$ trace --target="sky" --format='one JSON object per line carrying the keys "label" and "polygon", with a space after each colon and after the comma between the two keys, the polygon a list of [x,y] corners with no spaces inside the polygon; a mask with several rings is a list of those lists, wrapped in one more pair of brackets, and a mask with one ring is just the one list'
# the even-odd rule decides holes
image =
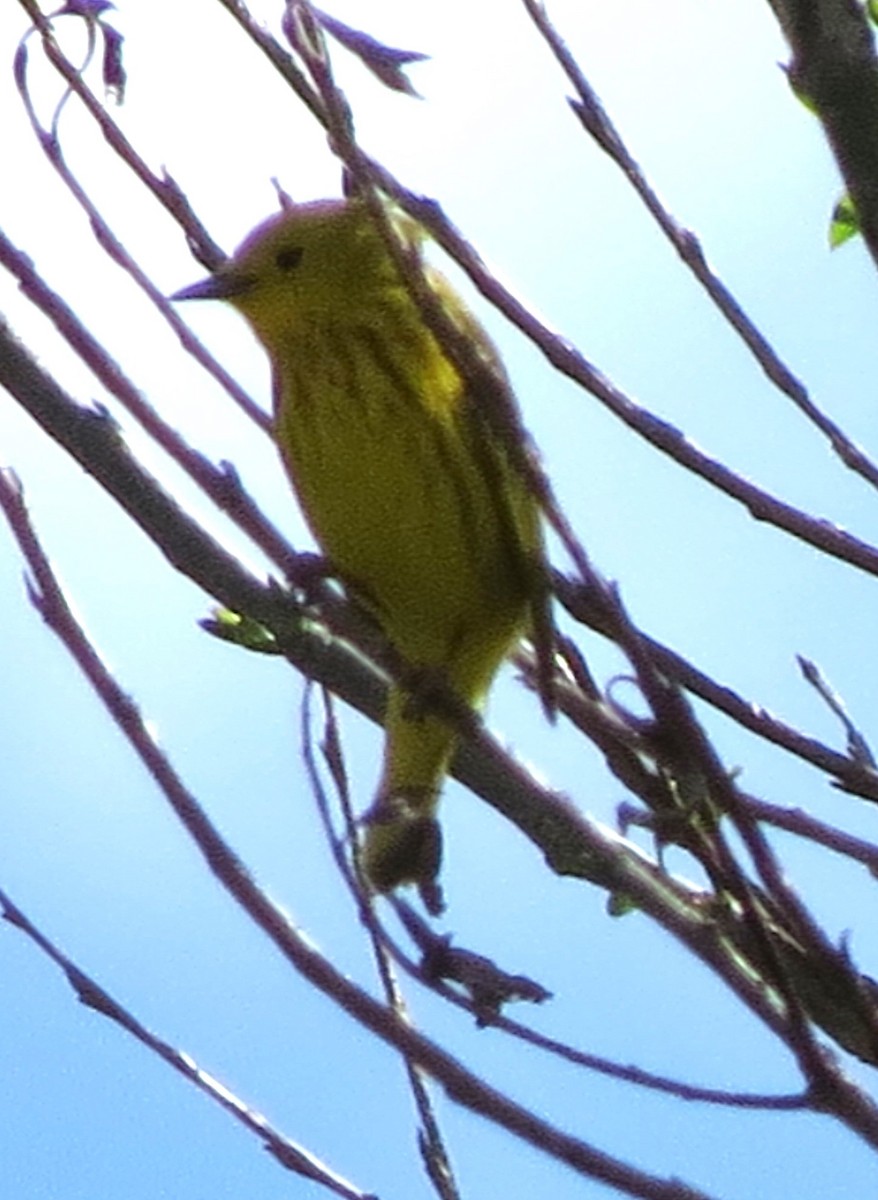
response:
{"label": "sky", "polygon": [[[69,954],[161,1037],[179,1046],[287,1133],[381,1200],[425,1197],[400,1063],[288,970],[217,886],[26,595],[14,540],[0,528],[0,886]],[[716,314],[615,169],[588,140],[568,110],[565,82],[514,0],[448,0],[443,4],[326,2],[333,16],[431,58],[411,71],[421,100],[390,94],[340,51],[335,62],[364,146],[412,188],[436,197],[497,273],[621,388],[756,483],[870,540],[877,535],[873,500],[771,384]],[[868,449],[878,441],[874,268],[859,244],[829,253],[826,226],[842,186],[815,119],[793,98],[780,65],[787,55],[767,4],[554,2],[549,10],[663,201],[702,241],[712,265],[821,405]],[[841,732],[797,672],[796,653],[817,660],[868,735],[874,714],[873,581],[752,521],[745,511],[667,462],[548,365],[502,318],[474,300],[506,359],[524,414],[571,521],[642,627],[757,703],[840,749]],[[180,576],[7,397],[0,396],[0,462],[20,474],[35,525],[88,630],[193,789],[258,878],[327,954],[375,991],[355,916],[335,881],[302,769],[298,731],[301,680],[283,665],[217,643],[198,628],[212,602]],[[0,1193],[20,1200],[318,1196],[317,1186],[287,1174],[220,1110],[109,1023],[77,1003],[58,971],[14,928],[0,929]],[[599,890],[548,875],[531,846],[455,784],[446,793],[448,925],[460,940],[549,986],[555,998],[521,1018],[590,1051],[708,1086],[780,1092],[798,1087],[794,1064],[710,976],[639,915],[611,920]],[[275,205],[274,177],[298,200],[338,193],[340,174],[321,133],[211,0],[118,0],[114,21],[126,36],[127,101],[114,115],[152,167],[173,174],[218,242],[230,251]],[[414,1016],[493,1082],[604,1149],[723,1197],[811,1200],[869,1194],[878,1181],[874,1157],[844,1129],[808,1116],[701,1110],[537,1059],[412,989]],[[298,547],[309,543],[273,450],[182,352],[176,337],[95,245],[86,220],[39,152],[12,82],[12,58],[27,21],[21,8],[0,9],[4,161],[14,164],[15,185],[0,192],[0,225],[107,343],[157,408],[212,460],[233,459],[247,488]],[[60,124],[63,147],[105,217],[166,295],[203,274],[177,229],[70,104]],[[438,1098],[464,1196],[521,1200],[549,1187],[556,1200],[611,1194]],[[546,729],[533,702],[505,677],[494,691],[489,722],[525,761],[591,815],[612,825],[622,789],[570,732]],[[872,837],[875,815],[719,718],[704,714],[725,761],[754,793]],[[835,938],[849,932],[855,959],[875,975],[874,883],[789,838],[777,841],[790,876]],[[107,399],[8,279],[0,274],[0,311],[82,403]],[[203,305],[185,317],[259,401],[268,404],[268,373],[262,354],[234,313]],[[125,432],[146,463],[255,571],[266,567],[128,421]],[[356,797],[365,808],[379,767],[380,734],[346,711],[342,723]],[[47,117],[61,89],[31,41],[34,96]],[[605,681],[619,661],[593,638],[588,661]],[[276,30],[280,5],[252,6]],[[849,1071],[871,1089],[872,1071],[854,1062]]]}

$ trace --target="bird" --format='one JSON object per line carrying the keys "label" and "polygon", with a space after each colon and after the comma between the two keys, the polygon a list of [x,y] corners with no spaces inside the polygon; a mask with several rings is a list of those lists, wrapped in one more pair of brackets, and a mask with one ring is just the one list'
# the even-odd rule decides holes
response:
{"label": "bird", "polygon": [[[500,666],[522,637],[546,626],[547,578],[542,514],[518,450],[492,419],[483,381],[468,378],[425,316],[364,199],[353,197],[289,204],[256,228],[212,276],[175,293],[175,300],[216,299],[227,301],[244,317],[271,360],[274,438],[303,514],[333,571],[355,602],[367,610],[408,668],[407,682],[390,680],[386,707],[383,766],[374,801],[364,815],[358,860],[370,889],[382,894],[412,883],[433,915],[441,911],[439,796],[458,738],[453,723],[424,698],[432,679],[469,707],[479,709]],[[498,351],[462,296],[425,258],[426,230],[407,215],[388,206],[389,218],[402,248],[419,266],[430,294],[500,396],[518,429],[518,408]]]}

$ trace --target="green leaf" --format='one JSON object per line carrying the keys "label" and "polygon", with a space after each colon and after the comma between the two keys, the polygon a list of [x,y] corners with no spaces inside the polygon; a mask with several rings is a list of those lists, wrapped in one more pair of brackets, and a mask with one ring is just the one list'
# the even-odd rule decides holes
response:
{"label": "green leaf", "polygon": [[213,636],[255,652],[279,655],[280,651],[273,634],[258,622],[249,617],[224,608],[216,608],[210,618],[202,619],[199,623],[204,630]]}
{"label": "green leaf", "polygon": [[622,917],[633,911],[638,910],[638,905],[630,895],[622,891],[617,891],[610,894],[607,901],[607,914],[613,917]]}
{"label": "green leaf", "polygon": [[[859,217],[855,204],[849,195],[845,194],[839,201],[834,208],[829,230],[829,242],[831,250],[837,248],[861,232]],[[874,1],[878,6],[878,0]]]}
{"label": "green leaf", "polygon": [[789,85],[794,95],[800,102],[812,115],[819,116],[818,110],[814,102],[802,86],[801,82],[795,72],[785,65],[779,63],[781,70],[785,73]]}

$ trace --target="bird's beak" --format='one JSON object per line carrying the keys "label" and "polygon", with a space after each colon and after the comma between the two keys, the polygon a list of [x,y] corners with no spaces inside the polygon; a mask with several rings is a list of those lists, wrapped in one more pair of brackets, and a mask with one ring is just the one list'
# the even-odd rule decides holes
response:
{"label": "bird's beak", "polygon": [[220,271],[213,275],[181,289],[170,296],[172,301],[187,300],[227,300],[243,294],[250,290],[254,282],[252,277],[229,271]]}

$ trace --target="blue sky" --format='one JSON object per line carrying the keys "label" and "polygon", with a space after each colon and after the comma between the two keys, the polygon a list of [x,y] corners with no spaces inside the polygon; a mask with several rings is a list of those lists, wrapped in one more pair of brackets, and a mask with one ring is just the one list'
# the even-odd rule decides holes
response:
{"label": "blue sky", "polygon": [[[0,884],[51,937],[149,1025],[350,1179],[384,1197],[424,1197],[400,1063],[295,978],[218,888],[63,652],[26,601],[17,550],[1,532]],[[874,501],[770,383],[709,305],[614,168],[585,138],[565,105],[566,85],[517,5],[491,0],[425,5],[350,0],[331,11],[383,39],[433,56],[412,72],[423,101],[384,93],[358,66],[337,55],[363,144],[413,188],[435,196],[504,279],[621,387],[762,487],[874,539]],[[874,268],[858,244],[829,254],[826,223],[842,187],[815,120],[792,97],[779,64],[787,54],[765,3],[590,4],[561,0],[550,11],[651,180],[680,221],[698,233],[714,266],[821,405],[869,449],[878,438]],[[874,710],[874,582],[780,535],[666,461],[550,368],[498,315],[479,309],[503,350],[524,412],[569,515],[599,568],[618,583],[641,625],[750,698],[837,747],[841,733],[796,672],[797,652],[818,660],[868,734]],[[210,606],[7,399],[0,398],[0,461],[20,473],[36,526],[89,631],[201,800],[261,881],[324,950],[375,991],[354,915],[333,878],[302,768],[297,725],[302,682],[285,667],[213,642],[196,625]],[[796,1090],[795,1066],[713,979],[640,915],[611,921],[598,890],[548,876],[530,844],[454,784],[446,796],[448,924],[463,942],[541,980],[556,997],[526,1020],[595,1052],[706,1085],[768,1091]],[[57,971],[14,929],[0,938],[0,1193],[22,1200],[317,1195],[316,1187],[286,1174],[222,1113],[114,1027],[76,1003]],[[338,171],[321,134],[242,40],[217,4],[119,1],[117,22],[127,35],[129,98],[116,116],[154,168],[167,165],[220,243],[229,250],[274,207],[273,175],[299,200],[338,192]],[[878,1181],[873,1156],[845,1130],[814,1118],[697,1109],[543,1062],[413,991],[415,1017],[495,1083],[605,1149],[724,1197],[831,1198],[867,1193]],[[34,146],[7,67],[1,80],[6,156],[17,184],[0,195],[0,224],[106,341],[157,407],[212,459],[234,459],[248,488],[298,546],[307,538],[273,451],[180,351],[176,338],[93,244],[86,221]],[[72,106],[62,121],[63,146],[117,232],[167,294],[201,275],[176,228],[127,176]],[[438,1099],[466,1197],[594,1197],[610,1194]],[[490,722],[527,762],[596,818],[612,823],[622,789],[578,738],[545,728],[534,702],[505,680],[495,689]],[[871,837],[875,816],[817,776],[707,714],[726,764],[742,768],[747,789]],[[791,878],[836,937],[849,930],[856,959],[875,975],[874,891],[864,875],[792,841],[778,839]],[[186,317],[258,399],[269,399],[265,359],[234,314],[206,305]],[[104,397],[4,276],[0,278],[0,309],[81,402]],[[368,804],[381,753],[378,733],[345,712],[344,736],[359,804]],[[132,429],[131,445],[257,571],[260,560]],[[25,24],[21,9],[3,6],[0,41],[8,65]],[[35,64],[35,88],[45,114],[60,94],[52,73]],[[589,638],[589,661],[604,680],[619,661]],[[872,1087],[871,1071],[852,1063],[852,1074]]]}

